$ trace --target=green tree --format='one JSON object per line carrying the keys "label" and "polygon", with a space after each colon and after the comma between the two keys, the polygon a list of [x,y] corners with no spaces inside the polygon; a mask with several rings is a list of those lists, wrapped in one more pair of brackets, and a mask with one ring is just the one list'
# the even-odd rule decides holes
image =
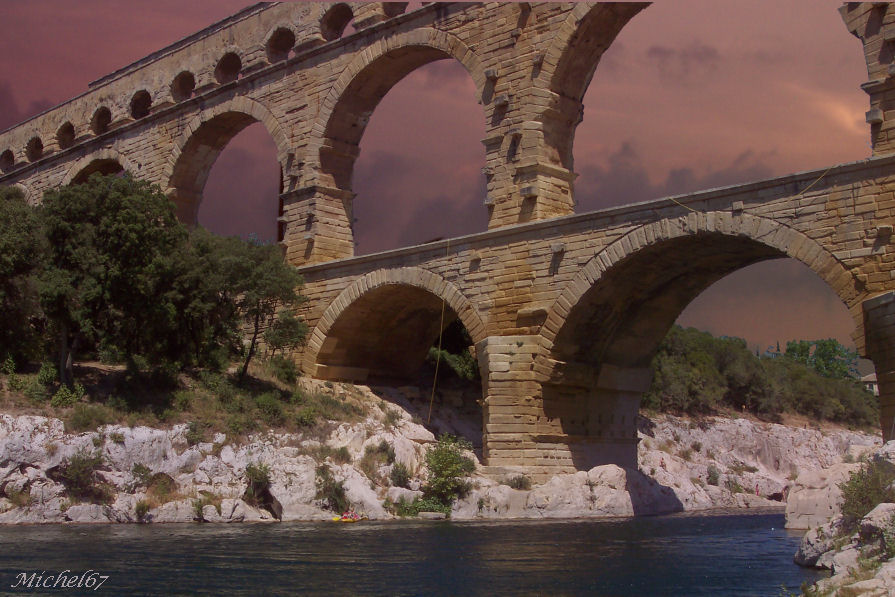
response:
{"label": "green tree", "polygon": [[239,312],[250,328],[250,338],[243,365],[239,375],[240,381],[244,378],[251,360],[255,354],[260,334],[265,327],[276,326],[280,314],[296,307],[306,299],[297,292],[302,283],[302,278],[295,268],[284,261],[281,249],[275,246],[250,243],[243,243],[238,251],[233,256],[234,273],[241,272],[236,288],[239,290],[237,303]]}
{"label": "green tree", "polygon": [[803,364],[813,369],[825,377],[842,379],[847,378],[853,378],[857,376],[857,352],[848,349],[833,338],[821,340],[811,341],[800,340],[787,342],[785,356]]}
{"label": "green tree", "polygon": [[475,471],[475,463],[468,457],[463,454],[463,450],[471,449],[471,445],[464,440],[448,435],[442,435],[435,446],[431,447],[426,454],[426,462],[428,470],[428,479],[426,484],[423,488],[424,498],[434,500],[449,508],[456,498],[465,496],[469,490],[469,482],[464,478]]}
{"label": "green tree", "polygon": [[130,360],[140,354],[155,363],[169,356],[164,339],[177,333],[174,282],[177,273],[175,256],[182,250],[187,234],[185,227],[177,221],[172,203],[158,187],[131,177],[101,176],[94,174],[87,183],[59,188],[45,193],[41,211],[42,219],[50,249],[47,264],[40,277],[41,304],[57,336],[60,380],[68,385],[72,383],[72,353],[79,345],[114,346]]}
{"label": "green tree", "polygon": [[36,210],[27,204],[21,192],[17,188],[0,187],[0,360],[9,357],[26,359],[37,355],[41,323],[35,275],[41,266],[46,253],[46,245]]}
{"label": "green tree", "polygon": [[283,313],[277,317],[263,335],[265,342],[270,349],[270,355],[273,356],[276,352],[284,350],[293,350],[304,343],[308,330],[307,324],[301,319],[288,313]]}

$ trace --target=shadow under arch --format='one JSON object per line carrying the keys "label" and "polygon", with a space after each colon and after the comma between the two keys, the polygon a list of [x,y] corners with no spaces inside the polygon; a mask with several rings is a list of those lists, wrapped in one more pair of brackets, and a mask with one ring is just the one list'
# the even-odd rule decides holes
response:
{"label": "shadow under arch", "polygon": [[67,172],[61,181],[60,186],[84,183],[93,173],[99,173],[103,175],[115,174],[126,172],[136,176],[138,170],[126,156],[115,150],[107,148],[91,154],[77,161]]}
{"label": "shadow under arch", "polygon": [[538,358],[545,415],[554,422],[556,434],[575,439],[570,443],[573,462],[579,470],[608,462],[636,462],[636,420],[641,395],[651,385],[650,363],[660,343],[685,307],[710,285],[734,271],[760,261],[789,257],[804,263],[834,290],[851,312],[856,328],[854,336],[863,350],[862,285],[831,253],[800,232],[758,216],[719,211],[665,219],[636,228],[597,253],[565,288],[550,309],[541,331],[543,352]]}
{"label": "shadow under arch", "polygon": [[[423,363],[430,347],[444,328],[459,318],[475,344],[485,338],[485,326],[468,299],[451,283],[437,275],[417,267],[378,270],[361,277],[341,292],[329,305],[310,334],[302,365],[305,372],[316,377],[364,382],[368,377],[401,378],[414,374]],[[442,301],[445,305],[443,322],[441,317]]]}
{"label": "shadow under arch", "polygon": [[166,194],[175,202],[179,219],[187,225],[196,225],[198,209],[207,180],[215,161],[226,146],[236,135],[252,124],[259,122],[263,124],[277,148],[277,158],[280,164],[280,194],[283,189],[283,174],[289,166],[289,145],[284,129],[273,114],[259,102],[243,97],[238,97],[203,111],[190,122],[176,143],[162,177],[167,184]]}
{"label": "shadow under arch", "polygon": [[[356,57],[345,68],[321,103],[321,108],[312,126],[312,135],[303,160],[309,167],[303,170],[309,174],[302,182],[304,187],[311,189],[319,196],[317,212],[311,219],[326,219],[329,225],[344,232],[345,237],[338,240],[344,257],[353,254],[353,206],[352,177],[361,142],[366,126],[379,103],[390,90],[414,70],[438,60],[453,59],[460,63],[473,80],[476,96],[481,97],[486,81],[483,69],[474,51],[458,38],[448,33],[430,27],[392,35]],[[326,210],[321,210],[319,206],[325,204]],[[485,121],[484,109],[481,117]]]}

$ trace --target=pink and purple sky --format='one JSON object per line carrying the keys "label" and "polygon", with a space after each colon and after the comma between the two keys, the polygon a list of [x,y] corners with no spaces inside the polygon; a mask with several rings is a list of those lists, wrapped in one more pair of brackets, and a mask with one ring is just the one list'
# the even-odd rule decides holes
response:
{"label": "pink and purple sky", "polygon": [[[680,0],[658,2],[632,19],[603,58],[585,98],[584,119],[575,137],[576,198],[579,212],[864,159],[870,155],[869,127],[863,122],[869,99],[858,87],[867,78],[860,41],[847,32],[837,12],[838,3],[826,0]],[[483,162],[484,115],[474,96],[472,81],[459,64],[443,61],[418,69],[394,87],[375,111],[363,139],[354,177],[357,252],[361,254],[485,230]],[[4,0],[0,20],[0,130],[84,91],[88,83],[245,7],[243,1]],[[778,341],[835,337],[851,345],[852,324],[843,305],[818,277],[791,259],[746,267],[711,287],[683,313],[678,323],[742,338],[761,350]],[[278,169],[273,145],[260,125],[254,125],[233,140],[214,167],[199,214],[200,223],[218,233],[274,237]]]}

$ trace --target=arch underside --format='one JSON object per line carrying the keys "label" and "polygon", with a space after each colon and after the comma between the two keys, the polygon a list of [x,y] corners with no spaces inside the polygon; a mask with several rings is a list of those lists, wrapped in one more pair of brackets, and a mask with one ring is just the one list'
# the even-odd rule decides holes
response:
{"label": "arch underside", "polygon": [[103,159],[96,159],[91,162],[85,167],[80,170],[71,180],[71,184],[80,184],[86,182],[90,176],[96,173],[103,175],[118,174],[125,170],[118,160],[113,158],[107,158]]}
{"label": "arch underside", "polygon": [[421,45],[412,45],[398,48],[383,55],[371,63],[351,81],[341,94],[326,124],[325,141],[319,155],[321,170],[329,179],[324,181],[341,190],[352,191],[353,166],[359,152],[359,145],[366,127],[375,109],[388,92],[405,77],[418,68],[435,61],[453,58],[450,54],[440,49]]}
{"label": "arch underside", "polygon": [[659,344],[680,314],[696,297],[718,280],[739,269],[764,260],[788,257],[782,251],[745,237],[724,235],[719,233],[704,233],[648,246],[622,260],[607,272],[582,296],[569,315],[553,346],[554,356],[560,360],[599,366],[606,363],[617,367],[644,368],[649,366]]}
{"label": "arch underside", "polygon": [[169,183],[171,187],[177,189],[180,194],[195,197],[198,204],[213,165],[227,144],[244,129],[258,121],[254,116],[240,112],[225,112],[201,124],[183,147]]}
{"label": "arch underside", "polygon": [[374,289],[359,298],[344,310],[329,330],[316,358],[316,377],[356,381],[372,379],[408,379],[418,372],[425,360],[429,350],[442,330],[459,317],[449,306],[445,306],[442,320],[442,300],[427,290],[410,285],[388,284]]}

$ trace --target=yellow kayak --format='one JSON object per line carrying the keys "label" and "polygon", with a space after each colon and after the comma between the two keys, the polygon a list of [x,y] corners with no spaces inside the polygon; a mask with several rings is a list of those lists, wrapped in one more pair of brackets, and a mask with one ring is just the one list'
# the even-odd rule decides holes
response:
{"label": "yellow kayak", "polygon": [[332,522],[354,523],[360,521],[368,520],[368,516],[352,517],[336,516],[332,518]]}

